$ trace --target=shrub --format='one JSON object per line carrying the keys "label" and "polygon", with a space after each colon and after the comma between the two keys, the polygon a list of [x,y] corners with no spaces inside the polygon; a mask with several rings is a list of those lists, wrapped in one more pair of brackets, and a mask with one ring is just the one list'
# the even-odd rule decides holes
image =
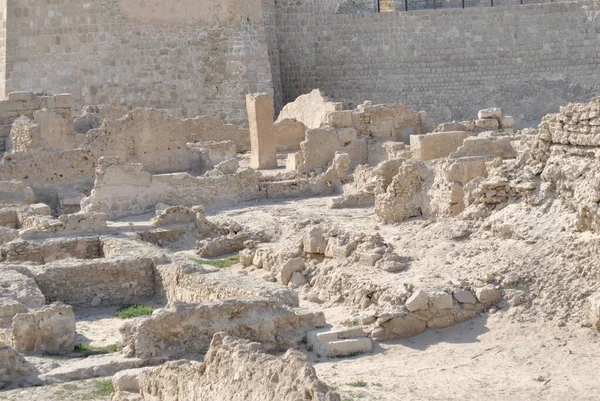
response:
{"label": "shrub", "polygon": [[132,304],[130,305],[126,305],[119,308],[116,313],[116,317],[122,319],[127,319],[151,315],[155,309],[153,306],[147,305]]}

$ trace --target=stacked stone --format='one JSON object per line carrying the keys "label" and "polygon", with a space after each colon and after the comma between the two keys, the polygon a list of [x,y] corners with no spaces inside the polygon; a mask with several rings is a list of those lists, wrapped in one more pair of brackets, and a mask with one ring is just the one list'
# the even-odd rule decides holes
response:
{"label": "stacked stone", "polygon": [[434,131],[435,133],[439,132],[460,131],[475,132],[477,133],[485,131],[502,131],[506,133],[512,133],[515,121],[512,116],[503,116],[501,108],[489,108],[478,111],[478,120],[456,122],[452,122],[440,124]]}

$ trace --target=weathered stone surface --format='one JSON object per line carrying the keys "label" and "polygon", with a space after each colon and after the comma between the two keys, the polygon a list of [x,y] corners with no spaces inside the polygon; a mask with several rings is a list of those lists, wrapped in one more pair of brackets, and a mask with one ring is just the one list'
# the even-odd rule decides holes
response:
{"label": "weathered stone surface", "polygon": [[457,150],[462,145],[464,140],[470,135],[463,131],[453,131],[449,132],[434,133],[423,135],[411,135],[410,140],[411,152],[414,159],[421,160],[430,160],[447,157],[453,152]]}
{"label": "weathered stone surface", "polygon": [[247,95],[246,99],[248,118],[250,129],[251,157],[250,166],[255,169],[268,169],[277,167],[277,149],[276,136],[274,124],[274,114],[273,97],[264,93]]}
{"label": "weathered stone surface", "polygon": [[488,284],[488,286],[476,289],[475,294],[477,298],[481,303],[485,305],[489,305],[494,303],[498,301],[501,297],[501,293],[492,286]]}
{"label": "weathered stone surface", "polygon": [[203,363],[182,361],[168,363],[160,367],[141,372],[139,380],[140,392],[145,400],[150,400],[159,396],[164,401],[188,401],[199,399],[230,401],[239,400],[242,393],[245,401],[279,400],[284,401],[295,401],[300,399],[314,401],[340,401],[340,396],[328,389],[326,385],[318,380],[314,369],[302,354],[292,349],[278,358],[262,352],[260,344],[234,338],[219,332],[213,338]]}
{"label": "weathered stone surface", "polygon": [[502,110],[499,108],[487,108],[489,109],[484,109],[479,111],[478,113],[478,117],[480,120],[483,119],[500,119],[502,115]]}
{"label": "weathered stone surface", "polygon": [[152,316],[133,320],[125,323],[120,330],[123,337],[125,355],[145,358],[163,355],[173,358],[180,357],[189,353],[200,353],[206,351],[214,334],[221,331],[255,341],[261,341],[267,349],[280,350],[294,346],[304,339],[307,331],[326,325],[322,312],[298,314],[274,301],[258,298],[228,300],[201,304],[182,304],[155,311]]}
{"label": "weathered stone surface", "polygon": [[416,290],[410,297],[406,302],[405,306],[409,311],[414,312],[420,310],[427,310],[429,303],[429,295],[425,291],[421,290]]}
{"label": "weathered stone surface", "polygon": [[75,317],[71,306],[57,302],[50,305],[24,313],[18,313],[13,318],[12,336],[15,349],[28,352],[72,353],[75,343]]}
{"label": "weathered stone surface", "polygon": [[281,111],[277,119],[278,123],[285,119],[295,119],[300,122],[304,123],[307,129],[313,129],[321,127],[327,121],[327,117],[330,112],[341,110],[341,103],[330,102],[319,89],[313,89],[310,93],[300,96],[293,102],[287,104]]}

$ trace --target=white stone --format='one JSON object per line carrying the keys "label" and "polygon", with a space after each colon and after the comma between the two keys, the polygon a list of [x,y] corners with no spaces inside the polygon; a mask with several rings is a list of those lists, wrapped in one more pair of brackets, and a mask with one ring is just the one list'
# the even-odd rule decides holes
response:
{"label": "white stone", "polygon": [[497,119],[501,118],[502,114],[502,112],[500,108],[487,108],[489,109],[484,109],[479,111],[478,114],[478,118],[481,119]]}
{"label": "white stone", "polygon": [[475,294],[478,300],[482,303],[488,305],[492,304],[498,301],[501,297],[500,291],[496,290],[492,285],[489,285],[484,287],[476,289]]}
{"label": "white stone", "polygon": [[513,128],[515,121],[515,119],[511,116],[505,116],[501,118],[500,123],[500,127],[504,129],[506,129]]}
{"label": "white stone", "polygon": [[413,293],[406,302],[405,305],[408,310],[412,312],[420,310],[427,310],[429,302],[429,295],[424,291],[419,289],[413,292]]}
{"label": "white stone", "polygon": [[477,128],[487,130],[494,130],[499,128],[499,124],[498,120],[494,119],[480,119],[475,121],[475,124]]}
{"label": "white stone", "polygon": [[453,299],[452,295],[444,292],[436,292],[429,295],[429,304],[430,308],[438,310],[450,309],[454,306]]}
{"label": "white stone", "polygon": [[303,238],[304,251],[308,253],[319,254],[324,254],[327,246],[327,241],[324,236],[324,230],[319,226],[313,226],[305,230]]}
{"label": "white stone", "polygon": [[477,301],[474,295],[469,291],[455,291],[453,294],[454,299],[459,302],[465,304],[476,304]]}
{"label": "white stone", "polygon": [[325,343],[318,354],[327,356],[328,357],[342,357],[350,355],[363,353],[371,351],[373,346],[370,338],[357,338],[353,339],[336,340]]}

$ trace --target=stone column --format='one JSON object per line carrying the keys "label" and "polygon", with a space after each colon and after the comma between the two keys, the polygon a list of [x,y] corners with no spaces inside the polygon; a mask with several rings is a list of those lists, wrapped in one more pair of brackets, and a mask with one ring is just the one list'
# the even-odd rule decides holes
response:
{"label": "stone column", "polygon": [[246,97],[247,111],[250,130],[251,148],[251,160],[250,167],[256,169],[262,169],[277,168],[276,142],[274,124],[274,111],[273,96],[263,93],[249,94]]}

